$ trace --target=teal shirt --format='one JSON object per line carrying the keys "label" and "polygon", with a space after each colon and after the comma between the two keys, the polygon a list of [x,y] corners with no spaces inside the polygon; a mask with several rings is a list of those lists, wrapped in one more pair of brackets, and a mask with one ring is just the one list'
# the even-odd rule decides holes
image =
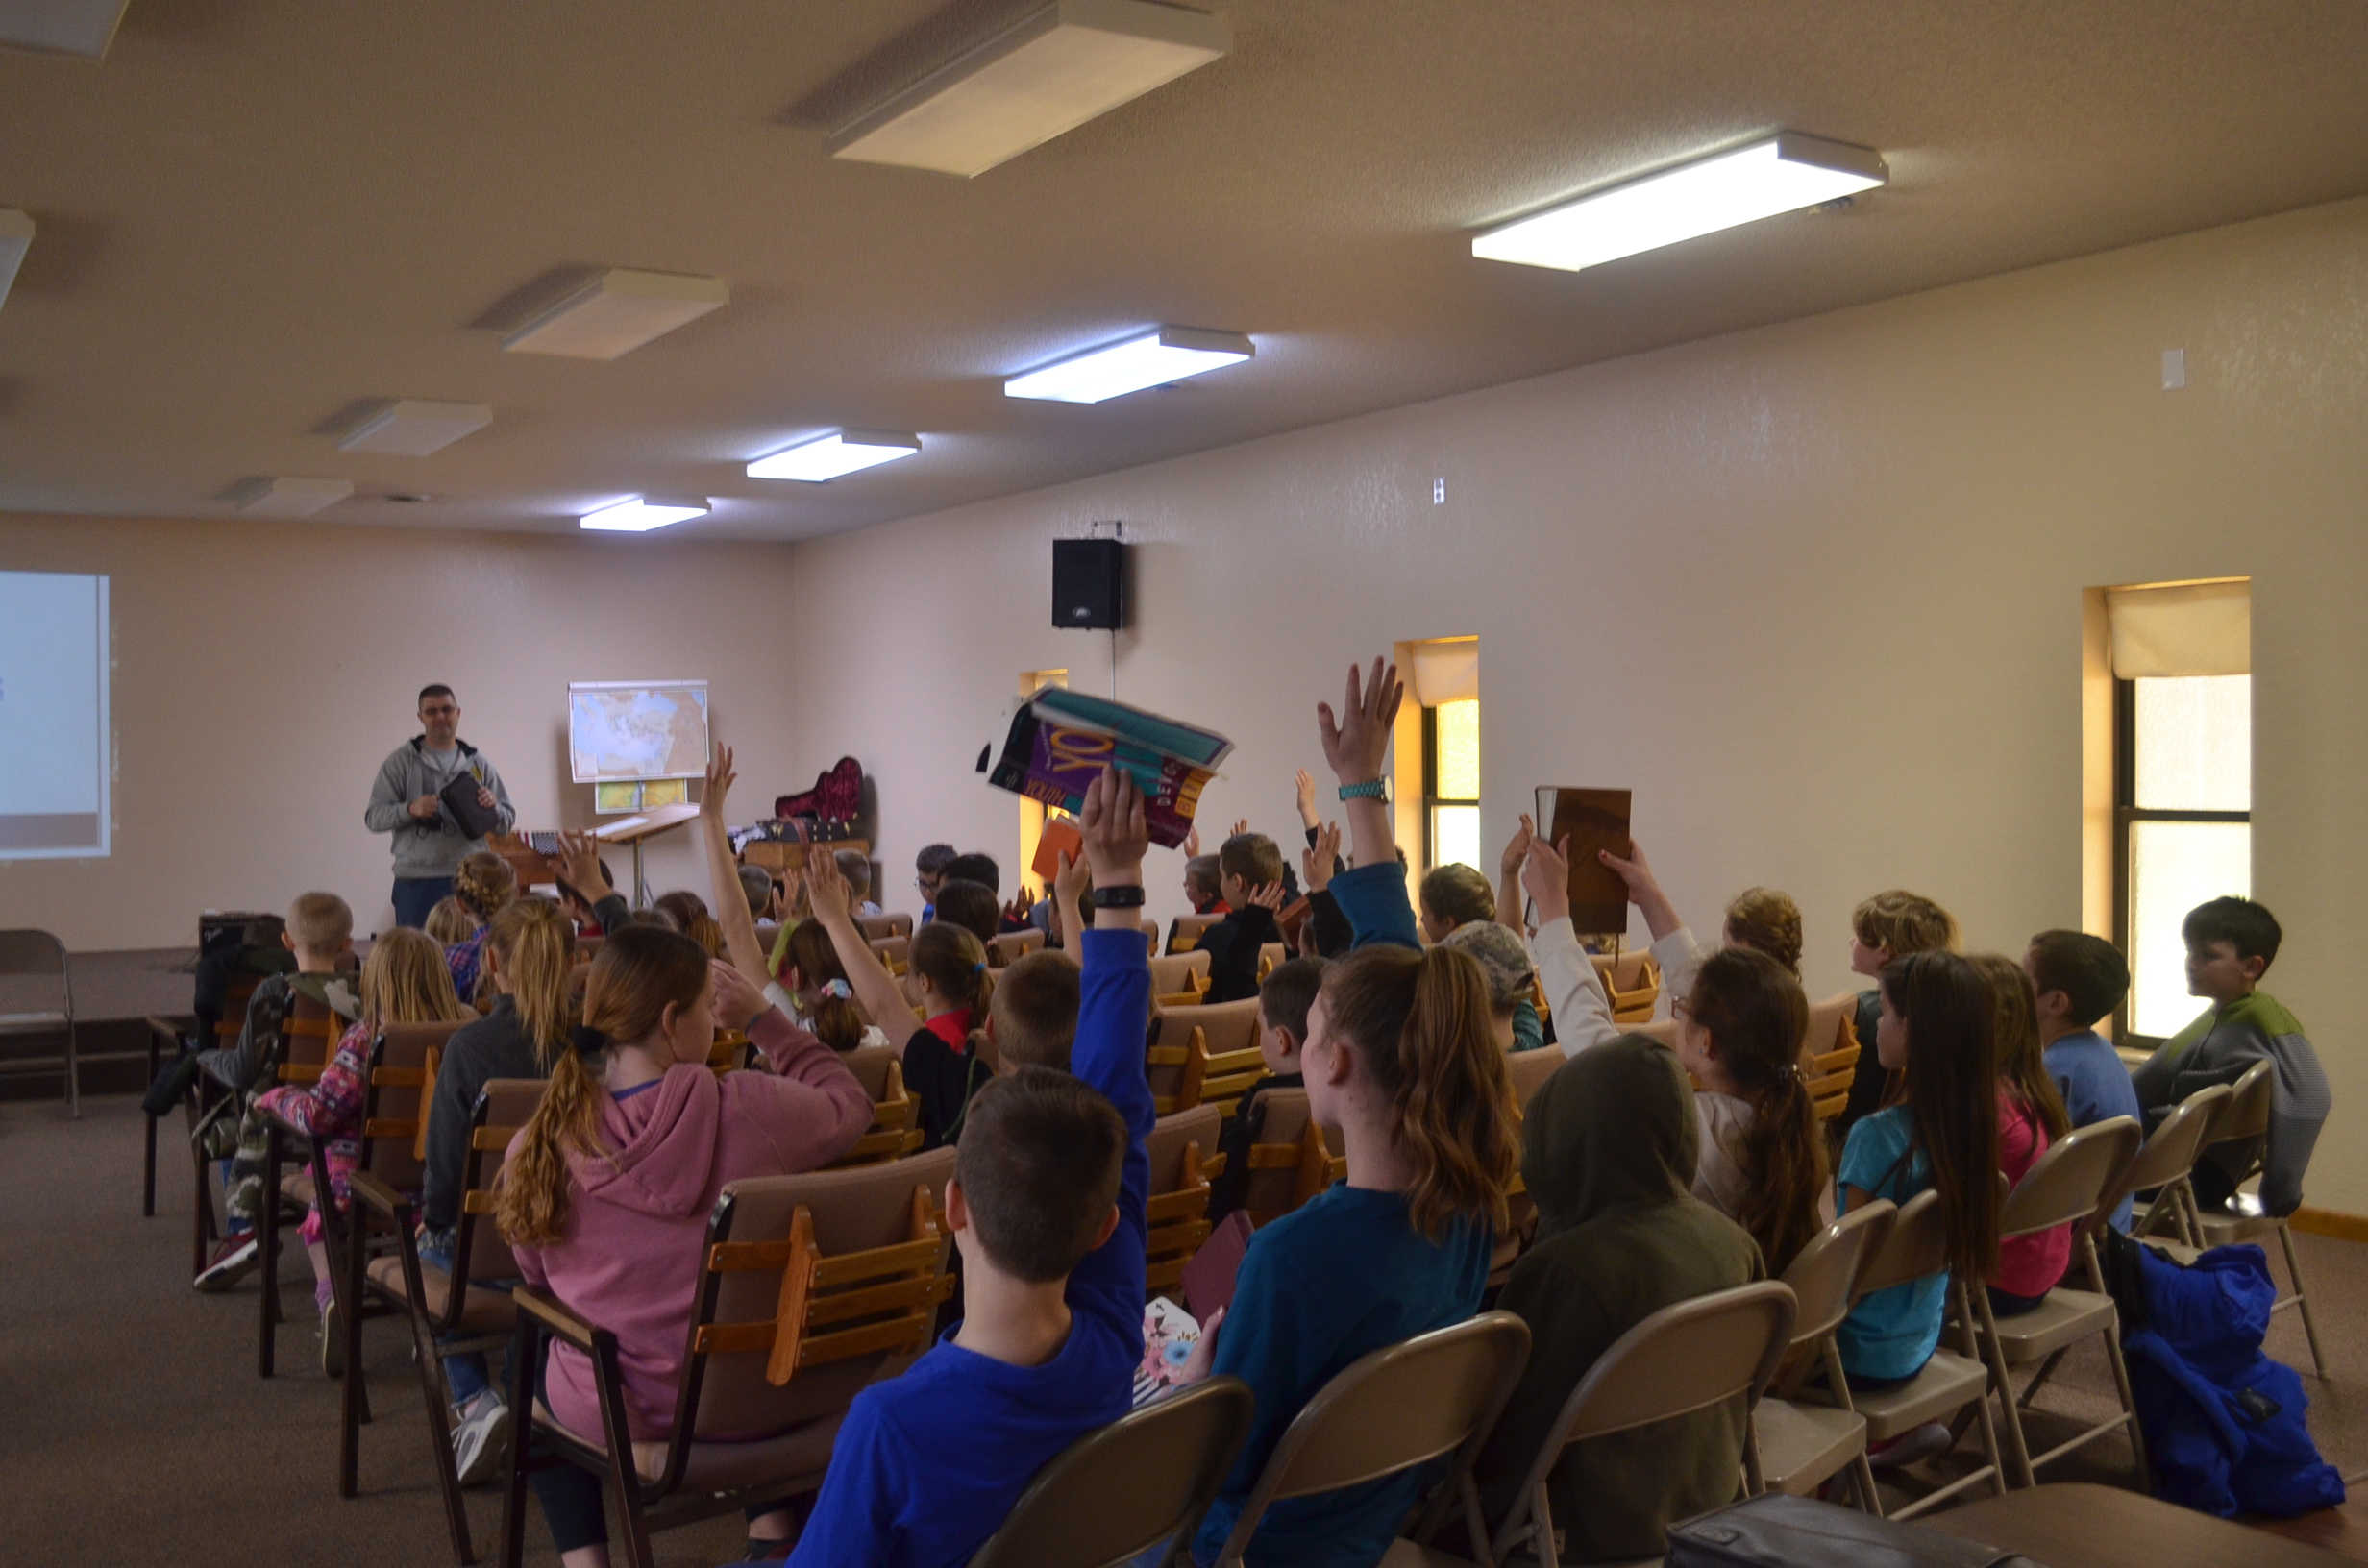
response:
{"label": "teal shirt", "polygon": [[[1845,1371],[1859,1377],[1890,1381],[1912,1377],[1923,1367],[1937,1347],[1945,1307],[1948,1275],[1944,1272],[1869,1294],[1851,1310],[1837,1334]],[[1908,1160],[1913,1131],[1908,1108],[1901,1104],[1864,1117],[1850,1130],[1838,1174],[1838,1183],[1902,1205],[1933,1184],[1930,1164],[1921,1154]]]}

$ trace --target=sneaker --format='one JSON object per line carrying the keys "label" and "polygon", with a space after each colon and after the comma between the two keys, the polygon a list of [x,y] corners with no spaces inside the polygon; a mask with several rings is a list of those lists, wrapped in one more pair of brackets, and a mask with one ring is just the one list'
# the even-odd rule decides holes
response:
{"label": "sneaker", "polygon": [[345,1352],[343,1328],[333,1300],[322,1305],[318,1325],[320,1339],[320,1364],[325,1377],[333,1380],[341,1379],[344,1371]]}
{"label": "sneaker", "polygon": [[1928,1422],[1869,1452],[1869,1464],[1876,1469],[1898,1468],[1942,1455],[1954,1447],[1954,1439],[1947,1425],[1937,1422]]}
{"label": "sneaker", "polygon": [[492,1479],[505,1457],[510,1425],[510,1410],[498,1396],[489,1390],[478,1398],[454,1432],[455,1463],[460,1485],[468,1486]]}
{"label": "sneaker", "polygon": [[195,1278],[193,1284],[200,1291],[218,1291],[231,1287],[255,1268],[259,1261],[259,1238],[253,1231],[235,1235],[220,1242],[210,1260]]}

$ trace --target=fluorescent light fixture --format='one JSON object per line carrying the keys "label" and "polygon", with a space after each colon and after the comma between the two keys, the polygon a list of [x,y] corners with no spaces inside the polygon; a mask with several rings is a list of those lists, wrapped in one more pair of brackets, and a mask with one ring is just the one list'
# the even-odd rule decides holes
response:
{"label": "fluorescent light fixture", "polygon": [[268,518],[308,518],[353,494],[354,484],[347,479],[281,477],[253,478],[243,482],[231,496],[236,510],[242,515]]}
{"label": "fluorescent light fixture", "polygon": [[478,404],[404,399],[379,404],[339,441],[339,451],[421,455],[432,453],[489,424],[493,415],[487,406]]}
{"label": "fluorescent light fixture", "polygon": [[1226,54],[1230,29],[1221,16],[1148,0],[1057,0],[899,93],[833,135],[826,144],[833,157],[974,177]]}
{"label": "fluorescent light fixture", "polygon": [[0,0],[0,45],[98,60],[104,57],[129,0]]}
{"label": "fluorescent light fixture", "polygon": [[703,498],[633,497],[580,517],[580,527],[589,530],[645,532],[691,518],[705,515],[710,509],[710,502]]}
{"label": "fluorescent light fixture", "polygon": [[0,209],[0,305],[4,305],[16,274],[35,233],[35,223],[27,213],[12,209]]}
{"label": "fluorescent light fixture", "polygon": [[1165,384],[1251,358],[1255,351],[1251,339],[1245,334],[1187,329],[1164,328],[1152,332],[1083,353],[1005,380],[1006,396],[1091,404],[1148,387]]}
{"label": "fluorescent light fixture", "polygon": [[1887,169],[1879,152],[1786,131],[1763,140],[1613,184],[1484,232],[1472,240],[1472,253],[1480,257],[1573,271],[1788,211],[1808,208],[1887,184]]}
{"label": "fluorescent light fixture", "polygon": [[721,279],[611,268],[548,307],[504,339],[504,350],[610,361],[728,303],[729,286]]}
{"label": "fluorescent light fixture", "polygon": [[918,435],[872,431],[843,430],[778,451],[747,465],[748,477],[761,478],[782,478],[817,482],[916,454],[922,448]]}

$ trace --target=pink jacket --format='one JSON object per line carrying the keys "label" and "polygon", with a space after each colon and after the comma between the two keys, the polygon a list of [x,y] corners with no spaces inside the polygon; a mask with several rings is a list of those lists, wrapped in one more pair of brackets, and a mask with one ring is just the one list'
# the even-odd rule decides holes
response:
{"label": "pink jacket", "polygon": [[[830,1048],[771,1009],[749,1031],[773,1071],[743,1070],[719,1079],[703,1065],[678,1065],[653,1089],[604,1104],[602,1140],[614,1155],[574,1157],[567,1237],[555,1244],[514,1249],[524,1278],[618,1338],[631,1438],[664,1440],[671,1433],[708,1216],[725,1184],[738,1179],[806,1172],[839,1158],[866,1132],[875,1110],[866,1091]],[[554,1343],[547,1372],[548,1404],[560,1424],[595,1442],[603,1432],[589,1359],[568,1345]]]}

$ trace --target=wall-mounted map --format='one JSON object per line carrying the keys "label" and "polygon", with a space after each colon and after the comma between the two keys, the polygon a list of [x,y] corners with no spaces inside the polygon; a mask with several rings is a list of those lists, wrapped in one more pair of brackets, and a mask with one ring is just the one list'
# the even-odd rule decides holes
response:
{"label": "wall-mounted map", "polygon": [[571,775],[576,783],[701,777],[709,756],[707,682],[697,680],[572,683],[569,688],[569,729]]}

